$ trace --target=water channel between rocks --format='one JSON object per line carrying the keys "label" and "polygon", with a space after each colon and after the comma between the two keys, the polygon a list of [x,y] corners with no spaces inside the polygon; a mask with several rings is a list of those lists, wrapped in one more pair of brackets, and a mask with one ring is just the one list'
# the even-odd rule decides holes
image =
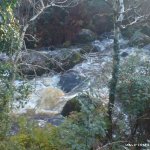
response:
{"label": "water channel between rocks", "polygon": [[[50,76],[46,74],[40,77],[30,80],[29,84],[33,87],[33,91],[28,97],[27,102],[24,106],[23,108],[14,109],[12,113],[18,114],[22,114],[26,113],[30,114],[34,113],[34,117],[40,121],[41,120],[45,120],[45,118],[49,122],[56,124],[55,120],[59,119],[58,115],[62,110],[67,101],[78,95],[78,93],[80,93],[89,89],[90,88],[95,88],[99,95],[102,99],[104,103],[108,103],[108,82],[111,77],[110,75],[111,71],[112,59],[112,55],[113,39],[110,38],[104,39],[101,41],[97,40],[92,43],[98,50],[98,52],[88,53],[90,54],[85,54],[84,57],[86,58],[83,62],[76,65],[66,73],[66,78],[70,78],[74,76],[74,78],[69,80],[65,83],[64,82],[65,78],[61,79],[61,75],[61,73],[58,73]],[[122,47],[121,52],[122,57],[124,57],[124,54],[129,54],[134,53],[134,48],[126,46],[128,41],[121,39],[120,42]],[[65,92],[65,87],[70,86],[68,82],[75,82],[71,80],[76,80],[75,86],[68,92]],[[15,81],[16,86],[20,85],[23,81]],[[81,76],[83,80],[78,81],[78,76]],[[59,84],[62,79],[63,84],[61,85],[65,86],[63,87]],[[15,107],[18,103],[14,103]],[[45,117],[42,117],[41,117],[44,113]],[[47,116],[51,116],[52,117],[47,117]],[[56,116],[57,114],[57,117],[53,117]]]}

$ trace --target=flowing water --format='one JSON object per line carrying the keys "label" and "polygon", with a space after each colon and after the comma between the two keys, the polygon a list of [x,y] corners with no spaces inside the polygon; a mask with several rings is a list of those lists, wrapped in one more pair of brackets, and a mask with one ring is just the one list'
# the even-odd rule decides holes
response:
{"label": "flowing water", "polygon": [[[85,82],[83,82],[71,91],[69,93],[65,93],[59,86],[60,75],[59,73],[52,75],[44,75],[40,77],[34,79],[29,82],[33,89],[33,92],[29,95],[27,100],[27,104],[25,104],[23,108],[15,109],[13,110],[15,114],[31,113],[38,114],[44,114],[53,116],[60,113],[62,109],[66,102],[67,101],[82,92],[92,88],[94,90],[96,90],[99,95],[102,99],[104,103],[108,103],[108,82],[111,77],[110,75],[111,71],[112,61],[112,57],[113,39],[109,38],[106,38],[100,41],[98,40],[92,42],[92,45],[99,51],[97,52],[86,54],[84,55],[85,59],[82,63],[78,64],[70,70],[74,70],[79,73],[79,75],[83,76],[85,78]],[[121,47],[121,53],[122,57],[126,57],[122,54],[130,54],[134,53],[135,49],[136,48],[128,47],[127,45],[128,41],[126,40],[121,39],[120,41]],[[15,85],[17,86],[21,84],[21,81],[16,81]],[[13,104],[17,106],[17,103]]]}

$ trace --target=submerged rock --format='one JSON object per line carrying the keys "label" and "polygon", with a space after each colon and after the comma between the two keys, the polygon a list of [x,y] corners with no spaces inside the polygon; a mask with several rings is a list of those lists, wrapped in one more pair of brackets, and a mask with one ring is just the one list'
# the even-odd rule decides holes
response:
{"label": "submerged rock", "polygon": [[66,92],[70,92],[71,90],[77,86],[83,81],[83,77],[80,76],[78,72],[71,70],[69,71],[68,71],[62,75],[60,77],[59,85],[62,89],[63,90]]}
{"label": "submerged rock", "polygon": [[127,57],[129,54],[126,52],[122,52],[121,55],[121,57]]}
{"label": "submerged rock", "polygon": [[52,110],[58,103],[61,97],[64,96],[64,92],[59,89],[55,88],[49,88],[51,87],[47,88],[46,88],[42,90],[39,98],[38,105],[38,109],[47,110]]}

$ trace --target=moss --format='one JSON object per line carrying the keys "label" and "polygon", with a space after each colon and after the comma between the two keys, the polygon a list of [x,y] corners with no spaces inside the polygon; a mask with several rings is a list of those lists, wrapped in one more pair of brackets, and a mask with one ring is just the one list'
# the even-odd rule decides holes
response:
{"label": "moss", "polygon": [[84,60],[81,54],[77,52],[73,52],[71,56],[67,57],[63,63],[64,64],[63,67],[64,69],[68,70],[73,67],[77,64],[82,62]]}
{"label": "moss", "polygon": [[71,58],[73,64],[75,64],[81,61],[82,59],[81,55],[79,54],[81,53],[74,53]]}
{"label": "moss", "polygon": [[67,47],[71,46],[71,41],[66,41],[63,43],[63,47],[67,48]]}
{"label": "moss", "polygon": [[92,45],[88,44],[89,45],[85,45],[84,48],[83,46],[80,52],[82,54],[88,53],[93,51],[94,50]]}

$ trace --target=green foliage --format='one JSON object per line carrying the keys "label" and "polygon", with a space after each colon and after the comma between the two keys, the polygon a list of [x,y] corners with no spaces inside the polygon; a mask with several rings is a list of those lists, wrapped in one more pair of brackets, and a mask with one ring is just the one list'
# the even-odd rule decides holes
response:
{"label": "green foliage", "polygon": [[10,102],[13,95],[13,89],[14,85],[13,87],[11,80],[11,75],[12,71],[11,68],[11,64],[0,63],[0,80],[1,78],[0,87],[0,121],[1,119],[0,126],[0,138],[3,138],[3,135],[4,137],[8,129],[9,123],[9,119],[8,115],[10,103],[8,102]]}
{"label": "green foliage", "polygon": [[149,109],[150,107],[150,63],[148,59],[149,58],[143,58],[145,57],[144,55],[141,59],[142,55],[141,53],[141,57],[140,54],[138,55],[130,57],[128,60],[127,59],[121,67],[119,84],[118,85],[118,95],[123,104],[124,111],[130,114],[137,116],[143,113],[144,111]]}
{"label": "green foliage", "polygon": [[[5,147],[6,141],[7,140],[9,144],[12,143],[12,149],[10,150],[60,150],[62,149],[61,144],[59,138],[59,132],[58,128],[49,124],[47,125],[43,128],[38,127],[37,123],[30,121],[23,117],[19,117],[17,120],[19,124],[19,131],[17,134],[10,136],[6,139],[0,142],[0,150],[3,146],[4,150],[8,150],[10,149]],[[9,147],[8,145],[7,147]]]}
{"label": "green foliage", "polygon": [[81,112],[77,113],[72,113],[69,117],[61,127],[61,132],[60,130],[61,137],[63,137],[64,138],[60,140],[64,141],[61,143],[64,143],[64,147],[69,150],[86,150],[91,149],[91,147],[97,142],[95,141],[100,141],[105,137],[106,131],[107,126],[105,118],[105,112],[103,106],[100,106],[98,102],[95,101],[95,102],[88,96],[90,95],[83,95],[79,97],[79,100],[81,104]]}
{"label": "green foliage", "polygon": [[24,86],[24,85],[17,87],[13,84],[16,78],[16,73],[12,59],[12,56],[15,51],[18,50],[19,42],[19,27],[17,21],[14,16],[13,10],[17,4],[17,0],[7,1],[9,0],[3,0],[1,1],[0,2],[0,17],[2,18],[0,24],[0,53],[3,52],[9,54],[9,60],[0,62],[0,121],[1,119],[0,126],[0,139],[5,139],[10,127],[10,123],[11,121],[9,115],[12,105],[14,101],[16,92],[18,92],[21,96],[22,101],[26,96],[28,93],[28,86]]}
{"label": "green foliage", "polygon": [[15,93],[17,92],[21,95],[19,101],[19,105],[22,104],[24,104],[24,100],[27,96],[29,92],[29,87],[26,85],[22,85],[18,87],[15,86],[13,82],[14,82],[14,78],[13,80],[15,73],[13,71],[13,67],[11,63],[8,63],[0,62],[0,121],[1,119],[0,126],[0,139],[5,137],[9,129],[11,120],[10,119],[9,115],[12,104],[14,101],[15,97]]}
{"label": "green foliage", "polygon": [[17,119],[19,126],[19,132],[14,135],[8,137],[0,141],[0,149],[7,150],[60,150],[62,149],[61,144],[59,138],[59,131],[57,127],[51,125],[47,125],[43,128],[38,127],[37,123],[30,121],[23,117],[19,117],[19,119]]}
{"label": "green foliage", "polygon": [[[29,149],[36,150],[63,150],[61,149],[70,150],[89,150],[93,147],[96,142],[101,142],[106,135],[107,122],[105,118],[106,114],[106,109],[97,102],[97,100],[93,99],[87,94],[83,95],[83,94],[78,98],[80,102],[82,107],[81,112],[77,113],[72,113],[61,126],[57,127],[53,126],[49,124],[45,125],[45,127],[41,128],[34,122],[30,120],[28,120],[24,117],[20,117],[17,119],[17,123],[19,126],[19,132],[14,135],[8,137],[7,140],[9,144],[13,142],[12,149],[10,150],[31,150]],[[7,145],[7,149],[5,146],[6,142],[6,136],[0,143],[0,148],[2,148],[5,150],[10,149],[9,145]]]}
{"label": "green foliage", "polygon": [[2,22],[0,24],[0,52],[5,52],[9,54],[15,53],[13,52],[18,49],[19,41],[19,26],[17,21],[14,16],[13,12],[13,8],[14,8],[17,2],[18,1],[14,0],[10,2],[9,2],[5,0],[3,0],[0,4],[0,13],[1,11],[0,15],[2,19]]}

